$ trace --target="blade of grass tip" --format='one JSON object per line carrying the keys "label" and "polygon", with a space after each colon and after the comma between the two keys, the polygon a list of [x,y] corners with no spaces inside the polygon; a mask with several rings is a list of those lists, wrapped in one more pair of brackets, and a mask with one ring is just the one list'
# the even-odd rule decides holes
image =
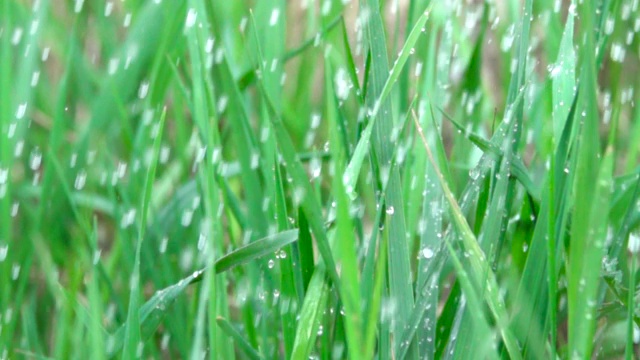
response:
{"label": "blade of grass tip", "polygon": [[[393,68],[389,71],[384,25],[377,0],[370,0],[363,11],[370,13],[366,23],[365,32],[372,59],[368,86],[370,87],[366,99],[367,105],[372,111],[369,115],[369,123],[357,145],[352,160],[357,157],[359,152],[366,151],[370,146],[373,150],[370,154],[371,163],[381,185],[387,189],[384,199],[380,198],[378,206],[386,206],[385,211],[390,221],[385,230],[393,241],[389,243],[388,262],[390,298],[396,305],[395,320],[391,325],[391,330],[394,335],[392,349],[395,354],[403,347],[408,347],[412,357],[417,357],[417,348],[413,342],[405,344],[400,343],[400,336],[404,329],[414,303],[414,297],[411,282],[411,270],[404,212],[403,196],[399,170],[392,167],[395,137],[401,132],[395,123],[391,100],[387,97],[390,93],[417,41],[429,16],[428,10],[423,13],[405,42]],[[343,178],[348,193],[353,192],[353,184],[348,184],[349,178],[358,179],[360,164],[352,174],[348,167]]]}
{"label": "blade of grass tip", "polygon": [[[575,94],[575,79],[576,57],[573,48],[574,18],[574,12],[569,10],[561,41],[558,56],[555,63],[551,69],[553,106],[553,139],[559,139],[569,112],[571,102]],[[574,7],[575,1],[571,1],[570,9]]]}
{"label": "blade of grass tip", "polygon": [[301,206],[304,211],[312,231],[316,238],[316,243],[331,279],[334,283],[339,284],[340,278],[338,274],[329,243],[323,220],[322,212],[318,199],[314,196],[314,192],[305,171],[296,156],[296,152],[290,137],[280,117],[275,111],[267,93],[262,89],[262,96],[266,99],[267,106],[271,116],[271,122],[273,126],[275,135],[283,158],[283,164],[289,174],[293,179],[294,206]]}
{"label": "blade of grass tip", "polygon": [[141,350],[140,315],[138,310],[140,299],[140,260],[142,248],[142,242],[144,238],[147,224],[147,216],[149,209],[149,205],[159,157],[162,136],[166,113],[165,107],[156,126],[156,133],[153,145],[153,157],[151,163],[147,172],[141,206],[141,213],[139,221],[135,258],[134,269],[130,279],[130,293],[129,306],[126,325],[123,351],[122,355],[124,359],[132,359],[140,356],[139,351]]}
{"label": "blade of grass tip", "polygon": [[494,274],[491,270],[484,254],[478,245],[477,241],[466,220],[456,200],[450,190],[442,174],[439,169],[431,152],[421,127],[414,112],[414,119],[418,132],[427,152],[429,160],[435,169],[446,199],[450,207],[452,219],[462,238],[465,248],[470,254],[469,259],[475,274],[486,274],[485,280],[486,284],[485,299],[497,324],[501,336],[507,349],[509,356],[515,359],[521,359],[520,351],[517,341],[512,333],[507,327],[507,317],[504,305],[498,292],[499,288]]}
{"label": "blade of grass tip", "polygon": [[[553,107],[554,131],[551,137],[553,151],[556,147],[556,139],[560,139],[568,117],[574,109],[566,106],[575,98],[575,54],[573,48],[573,22],[574,16],[573,12],[569,11],[561,41],[556,64],[552,71],[552,75],[557,75],[552,79],[553,93]],[[556,359],[557,331],[558,327],[556,302],[557,296],[557,282],[555,270],[557,266],[556,261],[556,222],[555,203],[556,179],[555,175],[556,161],[554,154],[551,155],[548,185],[549,194],[548,219],[547,231],[549,237],[547,249],[548,264],[547,268],[548,276],[548,306],[551,350],[551,357]],[[574,1],[572,0],[570,7],[574,7]]]}
{"label": "blade of grass tip", "polygon": [[[193,101],[193,119],[196,124],[205,149],[211,149],[211,159],[198,167],[197,179],[204,198],[204,204],[205,214],[208,219],[204,228],[207,242],[204,251],[207,267],[212,266],[217,251],[221,251],[222,244],[215,240],[223,238],[222,226],[217,215],[221,205],[219,197],[219,188],[216,178],[218,160],[214,154],[219,147],[219,140],[217,115],[215,107],[214,88],[209,69],[206,63],[205,44],[212,38],[211,27],[205,2],[200,0],[190,0],[186,24],[183,30],[187,38],[188,52],[191,61]],[[200,294],[191,349],[191,358],[200,358],[205,351],[205,347],[203,343],[205,331],[205,319],[207,319],[207,339],[209,348],[217,348],[219,351],[209,353],[211,358],[223,357],[230,358],[234,356],[231,350],[231,340],[219,335],[215,320],[218,315],[227,316],[227,298],[216,295],[218,291],[224,292],[225,276],[217,277],[213,272],[207,271],[205,277]]]}
{"label": "blade of grass tip", "polygon": [[234,340],[239,347],[248,358],[255,360],[259,360],[263,358],[252,346],[244,337],[239,329],[224,318],[218,317],[216,321],[221,330]]}
{"label": "blade of grass tip", "polygon": [[[316,242],[321,256],[324,262],[330,278],[336,284],[340,283],[339,277],[323,221],[323,217],[321,207],[312,187],[305,171],[296,155],[296,150],[285,126],[271,99],[270,95],[260,81],[259,86],[260,93],[265,100],[265,104],[269,113],[277,143],[283,158],[283,164],[292,178],[293,194],[293,205],[302,207],[309,222],[310,227],[316,238]],[[257,43],[258,60],[261,70],[264,72],[262,57],[260,53],[260,45]],[[255,23],[255,19],[251,15],[251,21]],[[253,30],[257,29],[254,23]]]}
{"label": "blade of grass tip", "polygon": [[[494,159],[490,158],[491,154],[484,154],[476,167],[473,171],[478,174],[473,181],[469,182],[462,193],[460,206],[465,213],[474,205],[477,194],[483,183],[485,175],[493,166]],[[419,327],[420,321],[423,318],[425,310],[429,304],[428,296],[422,296],[423,292],[429,295],[424,286],[419,289],[416,304],[412,310],[411,321],[403,335],[403,342],[411,341],[416,332]],[[433,259],[434,266],[427,268],[424,278],[428,278],[444,265],[448,257],[445,245],[443,241],[435,253]],[[504,141],[504,137],[507,132],[512,120],[514,113],[508,111],[505,121],[501,123],[492,138],[492,142],[500,142]],[[523,100],[524,90],[517,94],[514,104],[517,105]],[[444,235],[445,240],[450,236],[452,228],[455,223],[449,225]]]}
{"label": "blade of grass tip", "polygon": [[356,198],[355,187],[362,164],[370,146],[370,141],[377,115],[401,73],[409,57],[414,52],[414,47],[418,40],[421,34],[425,31],[424,27],[429,17],[431,6],[429,6],[418,19],[407,39],[382,88],[378,97],[374,104],[373,108],[368,115],[370,119],[362,134],[350,161],[345,171],[344,178],[345,187],[349,195],[352,200]]}
{"label": "blade of grass tip", "polygon": [[[498,158],[504,157],[504,151],[494,144],[494,143],[483,138],[477,134],[466,129],[458,122],[440,108],[437,109],[444,115],[444,117],[448,120],[460,131],[464,134],[465,137],[481,150],[486,153],[490,153]],[[536,188],[527,168],[519,157],[512,157],[511,162],[511,174],[515,176],[528,193],[538,202],[540,201],[539,189]],[[447,178],[446,173],[445,174],[445,178]]]}
{"label": "blade of grass tip", "polygon": [[298,240],[298,229],[292,229],[294,230],[289,230],[257,240],[218,259],[215,264],[216,273],[221,273],[226,271],[233,267],[250,261],[272,253],[277,250]]}
{"label": "blade of grass tip", "polygon": [[[333,179],[333,191],[336,202],[336,235],[339,240],[336,247],[337,253],[336,259],[341,267],[340,298],[343,304],[345,313],[344,319],[347,341],[347,349],[351,359],[359,359],[363,351],[362,341],[361,297],[359,285],[359,275],[356,248],[357,244],[350,212],[350,203],[345,191],[341,176],[337,175]],[[338,122],[338,106],[335,96],[335,91],[332,84],[333,72],[329,59],[326,59],[325,85],[327,93],[325,94],[326,102],[326,113],[331,131],[331,147],[334,170],[333,174],[342,174],[345,168],[347,149],[342,146],[340,126]]]}
{"label": "blade of grass tip", "polygon": [[569,356],[590,357],[594,345],[592,340],[596,324],[595,312],[597,305],[596,292],[599,284],[600,266],[594,270],[594,264],[601,264],[604,246],[601,233],[606,227],[608,215],[608,206],[602,203],[608,198],[609,189],[602,186],[608,184],[611,173],[608,169],[611,156],[609,151],[600,164],[599,117],[597,103],[596,61],[594,55],[595,42],[593,29],[595,10],[583,2],[579,7],[583,42],[580,49],[580,75],[581,93],[579,104],[582,127],[578,139],[576,176],[574,186],[574,212],[572,217],[571,238],[567,270],[568,282]]}

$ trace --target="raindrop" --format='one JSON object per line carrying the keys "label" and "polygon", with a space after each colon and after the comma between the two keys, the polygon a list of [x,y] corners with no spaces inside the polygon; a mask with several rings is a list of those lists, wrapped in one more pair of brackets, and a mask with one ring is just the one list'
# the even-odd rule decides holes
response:
{"label": "raindrop", "polygon": [[77,175],[74,184],[74,189],[79,190],[83,189],[86,183],[87,174],[85,170],[80,170]]}
{"label": "raindrop", "polygon": [[31,152],[30,157],[30,168],[35,171],[35,170],[39,169],[40,166],[42,161],[42,154],[39,149],[36,148]]}
{"label": "raindrop", "polygon": [[111,14],[113,10],[113,6],[114,6],[113,2],[109,1],[105,4],[104,16],[107,17],[109,17]]}
{"label": "raindrop", "polygon": [[124,213],[122,217],[120,225],[121,225],[121,228],[126,228],[132,225],[135,220],[136,213],[136,209],[131,209]]}
{"label": "raindrop", "polygon": [[124,18],[123,25],[123,27],[128,28],[130,26],[132,17],[131,13],[127,13]]}
{"label": "raindrop", "polygon": [[11,41],[13,45],[18,45],[22,37],[23,31],[23,29],[19,27],[15,29],[12,36],[12,40]]}
{"label": "raindrop", "polygon": [[168,237],[163,237],[160,242],[159,251],[162,255],[163,254],[166,252],[167,248],[168,241]]}
{"label": "raindrop", "polygon": [[143,99],[147,96],[149,89],[149,82],[147,81],[143,81],[140,85],[138,92],[138,95],[139,99]]}
{"label": "raindrop", "polygon": [[191,7],[188,11],[185,23],[186,28],[190,28],[194,26],[195,24],[197,16],[197,12],[192,8]]}
{"label": "raindrop", "polygon": [[0,245],[0,262],[2,262],[6,259],[8,252],[8,246],[7,244],[4,244]]}
{"label": "raindrop", "polygon": [[32,73],[31,84],[30,82],[31,87],[34,87],[38,85],[40,75],[40,71],[35,71]]}
{"label": "raindrop", "polygon": [[340,68],[336,73],[334,80],[335,84],[336,97],[341,100],[346,100],[350,94],[351,84],[348,78],[348,74],[344,68]]}
{"label": "raindrop", "polygon": [[161,348],[162,350],[166,350],[167,349],[169,344],[170,336],[169,334],[163,334],[161,341]]}
{"label": "raindrop", "polygon": [[20,104],[19,105],[15,115],[17,120],[19,120],[23,118],[25,116],[27,108],[27,102]]}
{"label": "raindrop", "polygon": [[82,10],[84,2],[84,0],[75,0],[74,8],[74,12],[76,13],[80,13]]}
{"label": "raindrop", "polygon": [[611,47],[611,58],[614,62],[618,62],[619,63],[623,62],[626,54],[626,51],[622,44],[617,43],[613,43]]}
{"label": "raindrop", "polygon": [[181,224],[183,227],[187,227],[191,224],[193,216],[193,211],[191,210],[185,210],[182,215],[181,220]]}
{"label": "raindrop", "polygon": [[280,9],[276,8],[272,10],[272,11],[270,19],[270,26],[274,26],[277,24],[279,17],[280,13]]}
{"label": "raindrop", "polygon": [[21,268],[22,267],[18,264],[13,264],[12,269],[12,280],[16,280],[19,276]]}
{"label": "raindrop", "polygon": [[640,234],[636,233],[631,233],[629,234],[628,245],[628,250],[633,254],[637,254],[640,249]]}

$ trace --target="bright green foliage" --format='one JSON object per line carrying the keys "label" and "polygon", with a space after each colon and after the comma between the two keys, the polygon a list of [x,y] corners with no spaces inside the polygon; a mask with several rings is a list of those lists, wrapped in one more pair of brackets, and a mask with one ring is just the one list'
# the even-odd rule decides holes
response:
{"label": "bright green foliage", "polygon": [[640,227],[640,10],[637,0],[443,1],[417,0],[250,0],[244,1],[174,0],[1,0],[0,5],[0,359],[170,358],[211,359],[546,359],[637,358],[640,316],[637,310]]}

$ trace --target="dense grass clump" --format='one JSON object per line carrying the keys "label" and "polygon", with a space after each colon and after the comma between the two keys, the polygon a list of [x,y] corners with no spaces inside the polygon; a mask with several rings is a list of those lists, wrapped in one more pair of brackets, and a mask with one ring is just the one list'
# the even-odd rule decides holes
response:
{"label": "dense grass clump", "polygon": [[167,0],[1,0],[0,5],[0,359],[34,358],[79,359],[138,358],[285,359],[544,359],[635,358],[640,340],[640,321],[636,298],[640,241],[640,78],[640,13],[638,0],[466,0],[249,0],[245,1]]}

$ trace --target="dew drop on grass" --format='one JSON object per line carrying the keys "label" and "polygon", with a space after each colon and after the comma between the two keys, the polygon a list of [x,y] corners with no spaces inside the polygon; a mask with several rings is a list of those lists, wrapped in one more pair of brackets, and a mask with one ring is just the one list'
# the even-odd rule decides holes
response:
{"label": "dew drop on grass", "polygon": [[434,252],[431,248],[427,247],[426,247],[421,250],[421,252],[422,256],[426,259],[430,259],[434,256]]}
{"label": "dew drop on grass", "polygon": [[268,262],[268,268],[270,269],[274,268],[275,264],[275,261],[272,259],[271,258]]}
{"label": "dew drop on grass", "polygon": [[386,213],[388,215],[393,215],[395,212],[395,210],[393,206],[389,206],[388,208],[387,206]]}

